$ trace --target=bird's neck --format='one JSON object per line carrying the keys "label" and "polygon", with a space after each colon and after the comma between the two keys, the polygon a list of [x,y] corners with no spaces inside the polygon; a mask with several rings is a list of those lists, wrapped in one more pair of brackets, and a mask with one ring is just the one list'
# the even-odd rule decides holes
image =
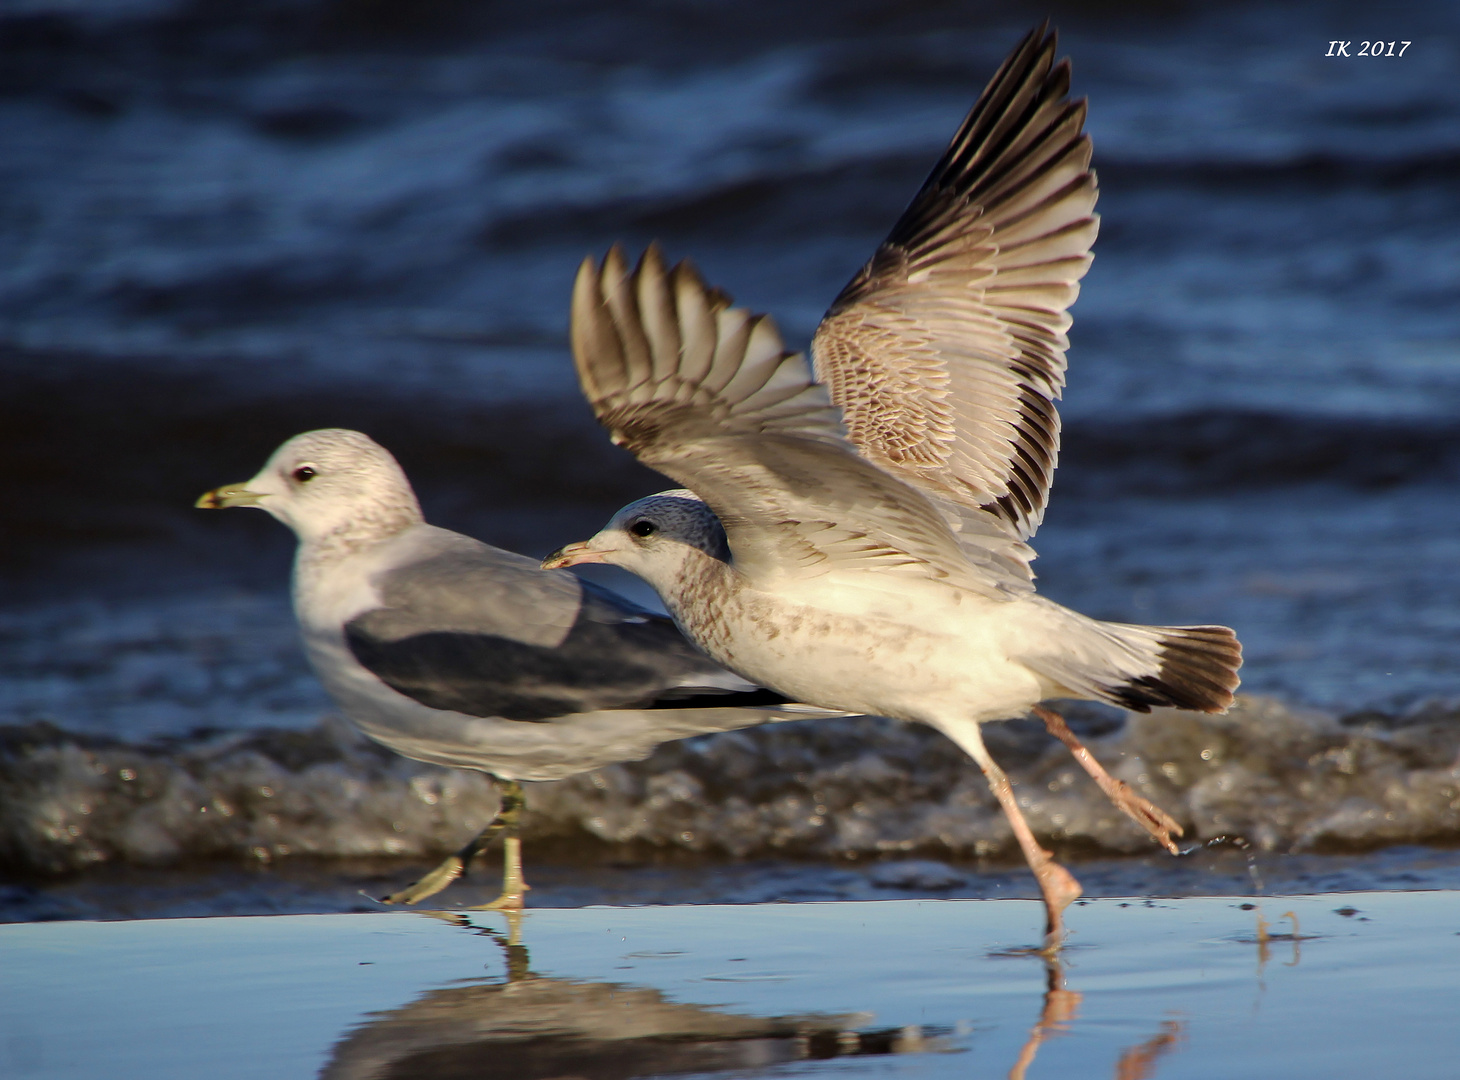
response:
{"label": "bird's neck", "polygon": [[330,519],[296,523],[295,530],[300,539],[300,558],[329,560],[339,558],[390,539],[425,522],[420,507],[412,495],[403,495],[397,498],[354,507],[340,517]]}
{"label": "bird's neck", "polygon": [[308,592],[327,572],[345,562],[369,554],[395,538],[424,523],[419,507],[411,500],[407,502],[383,504],[352,512],[350,516],[313,530],[300,532],[294,567],[294,589],[297,602],[302,592]]}
{"label": "bird's neck", "polygon": [[684,558],[677,568],[671,580],[656,587],[660,597],[675,620],[697,640],[702,639],[711,625],[717,623],[726,604],[731,603],[745,585],[744,576],[729,563],[694,548],[688,548]]}

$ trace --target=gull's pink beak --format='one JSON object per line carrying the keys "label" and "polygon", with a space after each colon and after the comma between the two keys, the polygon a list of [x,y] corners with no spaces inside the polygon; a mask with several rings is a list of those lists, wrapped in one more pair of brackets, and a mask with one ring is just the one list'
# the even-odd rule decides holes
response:
{"label": "gull's pink beak", "polygon": [[592,550],[589,546],[591,540],[565,545],[542,560],[541,568],[545,570],[563,568],[575,565],[604,562],[608,552]]}

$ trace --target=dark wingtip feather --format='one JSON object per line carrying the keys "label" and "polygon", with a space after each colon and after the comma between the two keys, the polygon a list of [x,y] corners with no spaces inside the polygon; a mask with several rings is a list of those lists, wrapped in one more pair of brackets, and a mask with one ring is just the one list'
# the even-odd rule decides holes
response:
{"label": "dark wingtip feather", "polygon": [[1134,711],[1148,712],[1156,705],[1212,713],[1225,712],[1232,704],[1240,680],[1237,673],[1242,663],[1242,648],[1234,632],[1225,626],[1170,628],[1161,642],[1159,670],[1156,675],[1138,677],[1110,690],[1110,699]]}

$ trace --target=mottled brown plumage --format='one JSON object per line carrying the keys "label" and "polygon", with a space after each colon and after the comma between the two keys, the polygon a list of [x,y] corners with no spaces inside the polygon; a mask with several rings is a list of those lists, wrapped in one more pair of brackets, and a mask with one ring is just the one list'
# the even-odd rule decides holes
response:
{"label": "mottled brown plumage", "polygon": [[1056,36],[1043,26],[1030,33],[994,76],[925,183],[880,248],[834,301],[811,345],[816,372],[842,410],[851,438],[869,459],[892,471],[944,506],[964,545],[990,547],[1027,568],[1033,553],[1021,543],[1034,533],[1042,518],[1058,453],[1059,419],[1054,403],[1063,388],[1069,314],[1097,232],[1095,174],[1089,170],[1091,143],[1082,130],[1086,104],[1068,100],[1070,64],[1054,62]]}
{"label": "mottled brown plumage", "polygon": [[[875,566],[930,579],[950,579],[964,589],[992,596],[1001,594],[997,582],[978,572],[958,546],[939,510],[927,498],[859,455],[845,435],[838,412],[802,354],[786,352],[772,319],[718,303],[723,294],[709,290],[687,262],[667,270],[657,246],[651,246],[633,273],[616,246],[599,267],[585,259],[574,289],[572,328],[574,350],[584,391],[613,440],[654,468],[687,485],[717,508],[742,571],[794,565],[806,570]],[[879,508],[850,528],[837,522],[868,507]],[[744,542],[750,530],[758,542]]]}

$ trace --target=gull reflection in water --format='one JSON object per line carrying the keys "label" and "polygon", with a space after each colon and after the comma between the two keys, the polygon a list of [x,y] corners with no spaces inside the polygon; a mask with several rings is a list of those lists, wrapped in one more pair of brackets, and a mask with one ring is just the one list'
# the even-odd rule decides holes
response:
{"label": "gull reflection in water", "polygon": [[1300,932],[1297,914],[1291,911],[1286,912],[1278,919],[1291,921],[1292,933],[1273,933],[1269,922],[1262,915],[1261,908],[1257,907],[1257,926],[1255,939],[1258,949],[1258,976],[1260,981],[1271,956],[1271,941],[1286,941],[1292,943],[1292,959],[1283,966],[1295,967],[1301,962],[1301,942],[1309,938]]}
{"label": "gull reflection in water", "polygon": [[951,1050],[945,1032],[920,1028],[866,1029],[870,1014],[758,1017],[670,1001],[658,989],[548,977],[531,972],[527,947],[519,939],[520,915],[511,917],[508,937],[444,913],[442,917],[492,938],[504,950],[507,977],[433,989],[400,1008],[377,1014],[345,1035],[336,1045],[320,1080],[403,1080],[508,1077],[519,1080],[571,1077],[598,1080],[753,1070],[794,1061]]}
{"label": "gull reflection in water", "polygon": [[[1065,1033],[1076,1019],[1083,995],[1067,988],[1063,966],[1057,957],[1044,958],[1046,970],[1046,989],[1043,997],[1041,1013],[1009,1074],[1009,1080],[1025,1080],[1028,1069],[1033,1063],[1040,1046],[1048,1039]],[[1152,1080],[1158,1059],[1175,1049],[1185,1040],[1185,1022],[1178,1019],[1168,1019],[1161,1022],[1156,1033],[1141,1043],[1124,1049],[1115,1063],[1114,1080]]]}

